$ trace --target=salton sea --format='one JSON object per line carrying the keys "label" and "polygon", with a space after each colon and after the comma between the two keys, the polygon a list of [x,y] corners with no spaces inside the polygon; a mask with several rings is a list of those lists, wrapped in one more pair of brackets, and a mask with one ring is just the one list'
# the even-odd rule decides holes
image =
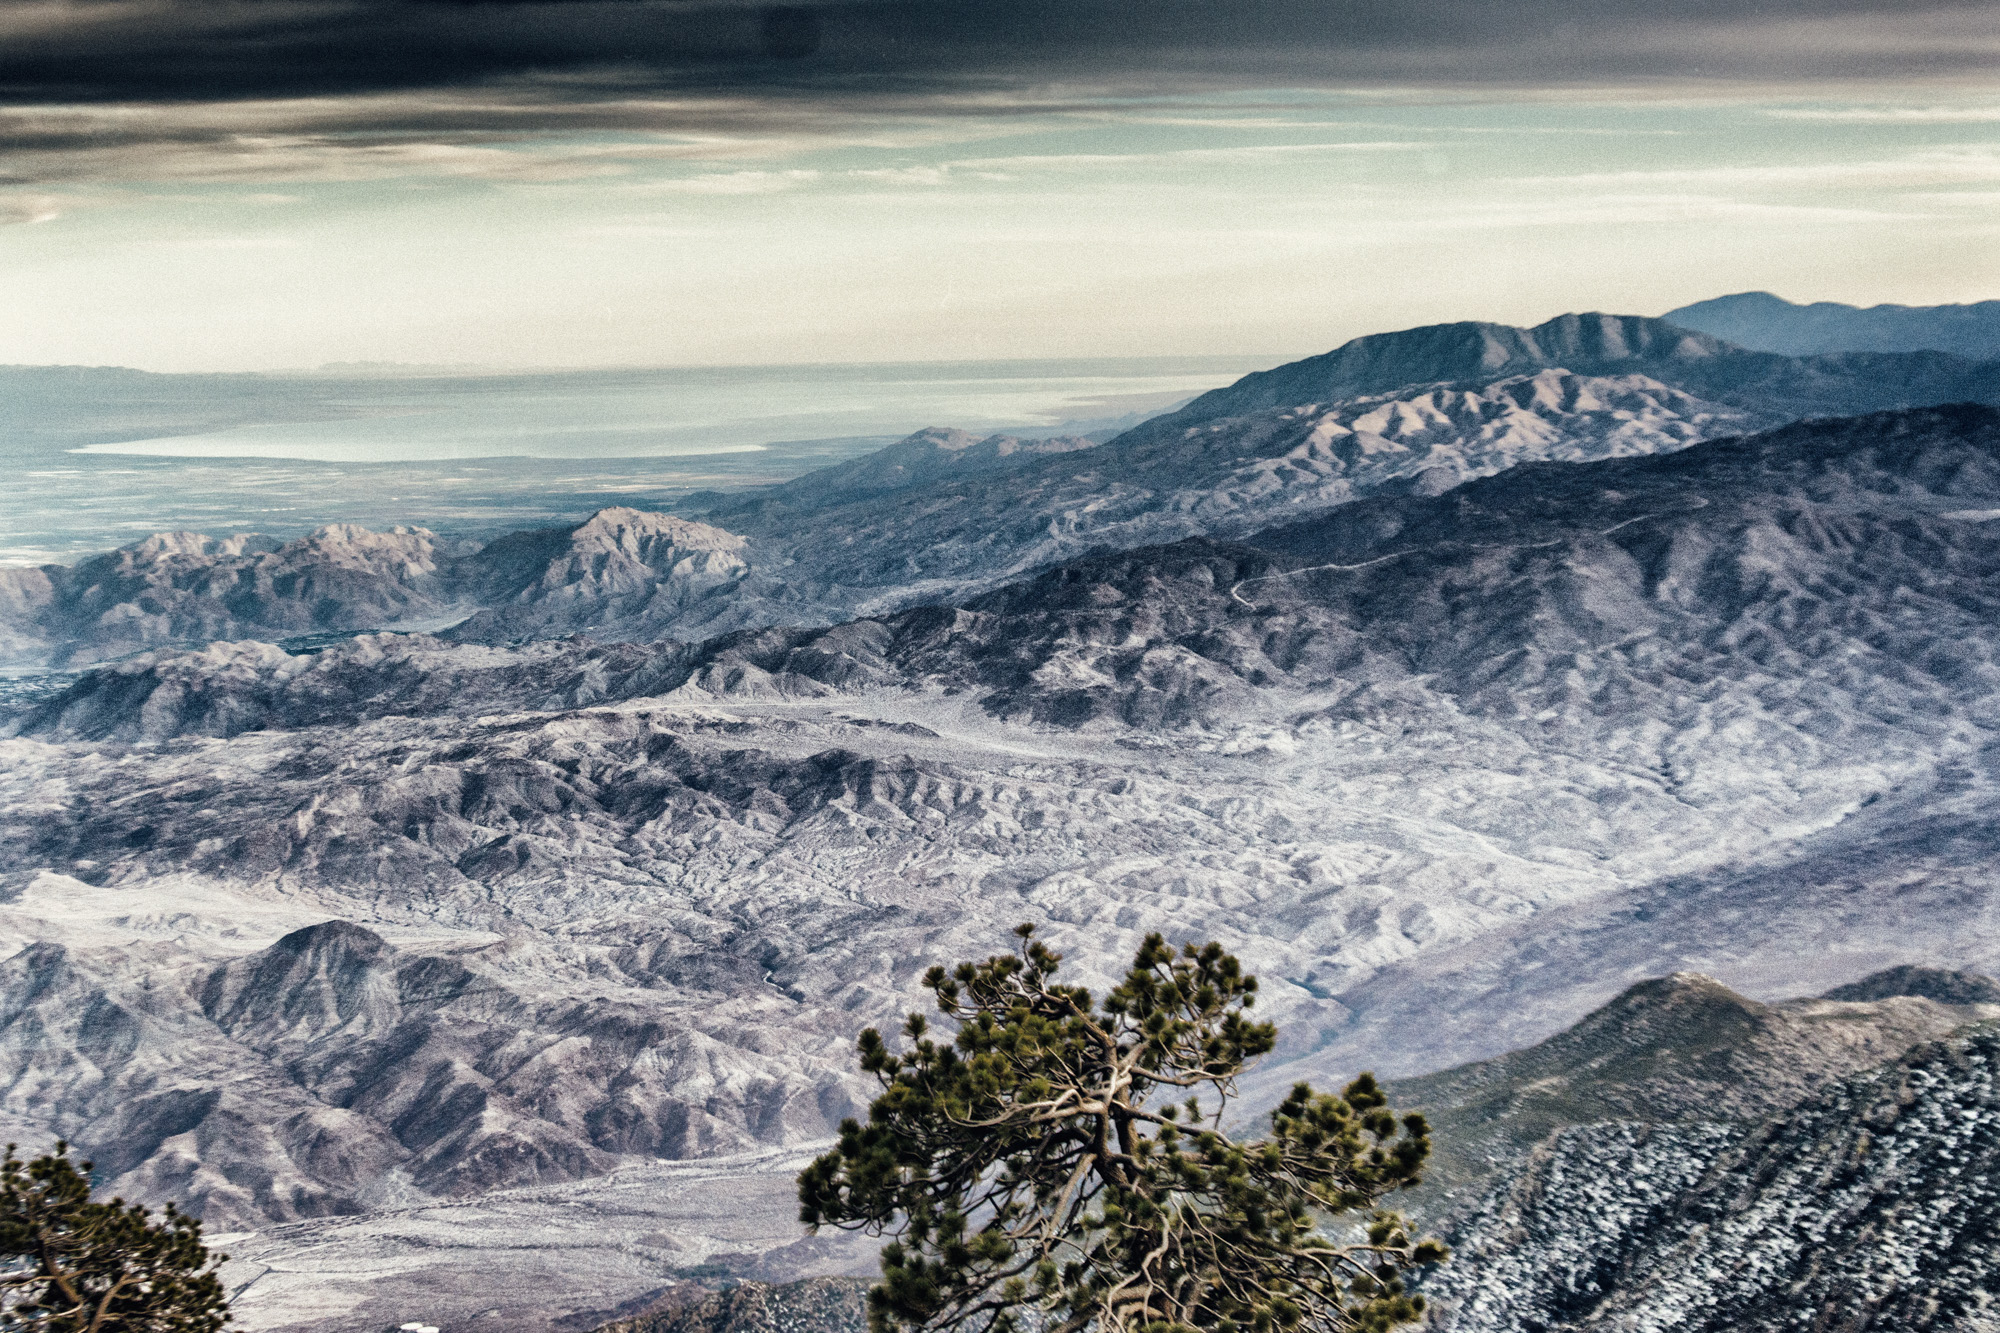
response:
{"label": "salton sea", "polygon": [[166,530],[294,536],[332,522],[423,525],[445,534],[475,538],[586,514],[607,504],[661,505],[692,490],[773,482],[868,451],[929,425],[1036,434],[1115,430],[1276,359],[1259,356],[1084,361],[737,367],[492,374],[342,367],[291,375],[154,375],[112,368],[0,367],[0,453],[8,460],[9,484],[0,494],[0,565],[64,562]]}

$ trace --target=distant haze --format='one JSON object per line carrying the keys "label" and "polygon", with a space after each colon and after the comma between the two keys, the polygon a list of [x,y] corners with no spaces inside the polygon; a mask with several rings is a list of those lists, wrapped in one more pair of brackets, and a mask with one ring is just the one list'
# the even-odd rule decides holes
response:
{"label": "distant haze", "polygon": [[1975,359],[2000,358],[2000,300],[1926,308],[1884,304],[1865,309],[1830,301],[1799,306],[1767,292],[1749,292],[1709,300],[1666,313],[1666,318],[1681,326],[1712,334],[1746,347],[1795,355],[1841,352],[1942,351]]}

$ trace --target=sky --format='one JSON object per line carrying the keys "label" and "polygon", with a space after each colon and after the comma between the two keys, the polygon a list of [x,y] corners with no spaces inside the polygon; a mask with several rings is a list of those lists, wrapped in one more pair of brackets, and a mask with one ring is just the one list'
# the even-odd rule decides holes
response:
{"label": "sky", "polygon": [[1789,0],[1236,0],[839,0],[781,7],[654,0],[0,0],[0,363],[126,365],[155,370],[258,370],[373,360],[502,368],[1318,352],[1358,334],[1454,319],[1533,323],[1569,309],[1650,313],[1729,292],[1764,288],[1795,300],[1931,304],[2000,298],[2000,4]]}

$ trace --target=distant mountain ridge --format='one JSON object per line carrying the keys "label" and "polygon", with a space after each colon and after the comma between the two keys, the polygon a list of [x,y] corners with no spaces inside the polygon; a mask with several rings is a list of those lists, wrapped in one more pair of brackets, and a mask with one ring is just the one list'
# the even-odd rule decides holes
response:
{"label": "distant mountain ridge", "polygon": [[706,499],[703,516],[718,522],[733,522],[739,514],[767,521],[773,512],[811,511],[946,479],[1022,467],[1045,455],[1072,453],[1097,446],[1102,437],[1060,436],[1028,438],[1004,434],[980,436],[968,431],[940,427],[923,429],[878,451],[817,470],[794,480],[734,495]]}
{"label": "distant mountain ridge", "polygon": [[75,565],[0,570],[0,653],[12,660],[89,663],[163,645],[257,638],[273,639],[401,626],[434,629],[467,620],[466,636],[506,640],[569,632],[580,605],[584,617],[627,622],[626,638],[651,637],[648,626],[671,624],[696,602],[743,577],[745,539],[697,521],[612,507],[577,524],[516,534],[476,547],[445,541],[421,527],[378,533],[352,525],[331,525],[286,543],[253,533],[218,540],[194,533],[166,533]]}
{"label": "distant mountain ridge", "polygon": [[1183,425],[1299,404],[1338,402],[1421,384],[1483,382],[1558,366],[1583,375],[1633,367],[1632,363],[1692,362],[1738,351],[1719,340],[1646,317],[1586,313],[1562,315],[1530,329],[1471,320],[1359,337],[1328,353],[1246,376],[1230,386],[1201,395],[1183,409],[1157,421]]}
{"label": "distant mountain ridge", "polygon": [[1794,356],[1834,353],[1940,351],[1977,360],[2000,358],[2000,300],[1926,307],[1885,304],[1866,308],[1832,302],[1796,304],[1764,291],[1752,291],[1702,301],[1667,312],[1662,319],[1748,348]]}
{"label": "distant mountain ridge", "polygon": [[1094,549],[1129,549],[1191,537],[1238,538],[1275,523],[1300,520],[1378,493],[1435,492],[1523,463],[1596,459],[1662,452],[1791,420],[1961,401],[2000,402],[2000,366],[1932,352],[1795,358],[1746,350],[1656,319],[1591,313],[1564,315],[1528,330],[1468,321],[1359,338],[1325,355],[1251,375],[1109,440],[1027,440],[936,429],[769,490],[695,500],[678,517],[614,508],[578,524],[515,534],[465,550],[416,528],[380,535],[332,527],[292,543],[164,537],[68,567],[0,571],[0,662],[79,665],[159,646],[390,628],[437,631],[480,643],[584,633],[600,639],[689,641],[777,624],[822,625],[941,599],[961,599]]}
{"label": "distant mountain ridge", "polygon": [[1329,403],[1428,384],[1474,384],[1558,367],[1580,375],[1643,374],[1704,399],[1753,410],[1834,415],[1979,397],[1965,390],[1990,378],[1973,370],[1972,360],[1940,353],[1825,356],[1784,356],[1743,346],[1658,318],[1589,312],[1565,314],[1528,329],[1471,321],[1365,336],[1323,355],[1246,376],[1136,430],[1159,431],[1306,403]]}

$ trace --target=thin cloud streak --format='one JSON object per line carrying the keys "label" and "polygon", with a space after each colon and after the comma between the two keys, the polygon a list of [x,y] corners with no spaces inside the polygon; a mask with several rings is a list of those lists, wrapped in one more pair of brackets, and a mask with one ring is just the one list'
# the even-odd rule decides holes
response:
{"label": "thin cloud streak", "polygon": [[1834,124],[1899,125],[1939,125],[2000,123],[2000,106],[1972,107],[1876,107],[1838,108],[1771,108],[1764,113],[1774,119]]}

